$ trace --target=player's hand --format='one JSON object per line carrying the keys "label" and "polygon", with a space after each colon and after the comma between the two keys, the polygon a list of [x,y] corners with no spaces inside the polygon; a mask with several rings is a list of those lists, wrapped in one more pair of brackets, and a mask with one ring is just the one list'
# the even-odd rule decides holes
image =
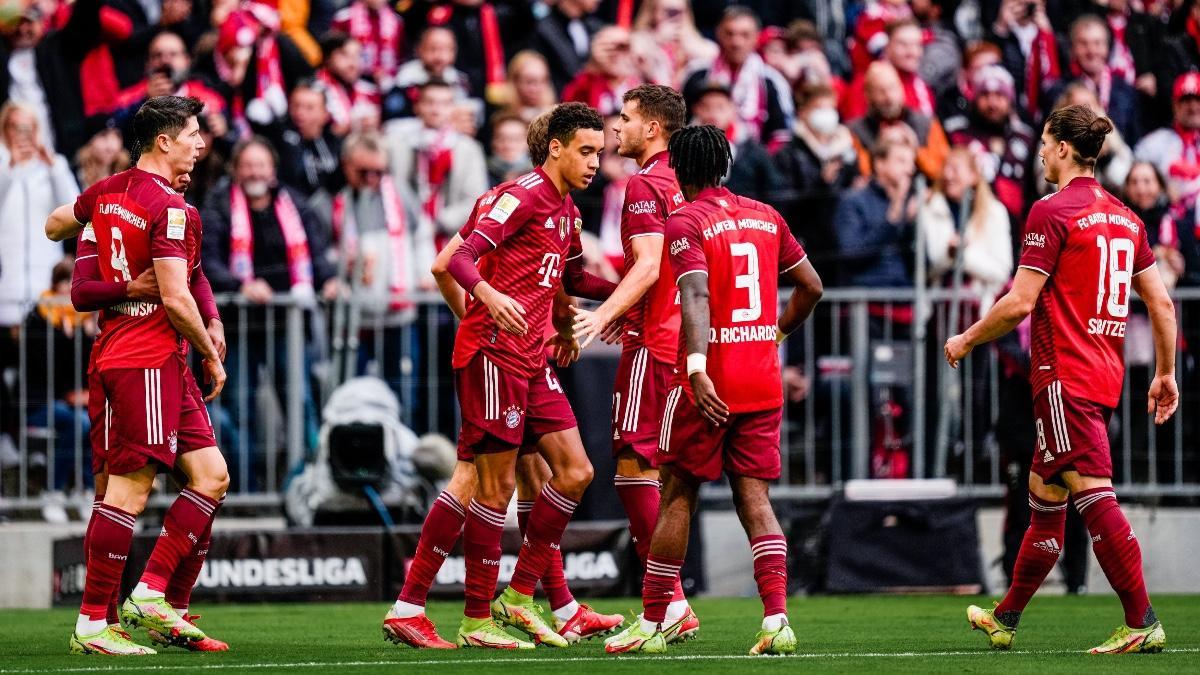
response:
{"label": "player's hand", "polygon": [[485,282],[481,282],[475,289],[477,299],[484,303],[493,319],[502,330],[514,335],[525,335],[528,331],[528,326],[523,316],[527,312],[518,302],[506,295],[497,291]]}
{"label": "player's hand", "polygon": [[586,348],[594,339],[607,331],[611,322],[598,311],[591,311],[576,307],[572,307],[575,317],[573,325],[573,332],[580,344],[581,349]]}
{"label": "player's hand", "polygon": [[1148,401],[1147,412],[1154,414],[1155,425],[1162,425],[1173,415],[1178,406],[1178,391],[1174,373],[1155,376],[1150,386],[1148,393]]}
{"label": "player's hand", "polygon": [[270,301],[273,296],[273,291],[269,285],[264,280],[256,278],[242,284],[241,291],[242,295],[252,302],[258,304],[265,304]]}
{"label": "player's hand", "polygon": [[557,334],[548,339],[548,343],[553,349],[553,357],[557,366],[561,368],[565,368],[578,360],[582,350],[578,341],[573,338]]}
{"label": "player's hand", "polygon": [[615,344],[621,341],[625,332],[625,322],[623,318],[619,318],[612,322],[601,332],[600,336],[601,340],[607,344]]}
{"label": "player's hand", "polygon": [[946,341],[944,348],[946,359],[951,368],[957,369],[958,363],[972,351],[973,347],[966,339],[964,335],[959,334],[953,336]]}
{"label": "player's hand", "polygon": [[221,361],[225,360],[227,352],[227,346],[223,324],[219,318],[213,318],[208,323],[206,330],[214,346]]}
{"label": "player's hand", "polygon": [[728,421],[729,411],[728,406],[720,399],[715,390],[715,386],[705,372],[696,372],[689,377],[695,399],[695,404],[703,416],[716,426],[722,426]]}
{"label": "player's hand", "polygon": [[205,403],[213,401],[221,392],[226,382],[226,373],[222,364],[219,360],[203,359],[202,363],[205,373],[205,382],[212,384],[212,390],[204,399]]}
{"label": "player's hand", "polygon": [[154,270],[152,267],[149,267],[132,281],[128,282],[126,286],[126,294],[130,300],[137,301],[159,303],[161,299]]}

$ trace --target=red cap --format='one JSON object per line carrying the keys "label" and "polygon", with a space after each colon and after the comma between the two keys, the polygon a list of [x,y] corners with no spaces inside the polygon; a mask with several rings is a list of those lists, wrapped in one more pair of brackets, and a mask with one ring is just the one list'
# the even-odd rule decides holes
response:
{"label": "red cap", "polygon": [[1200,73],[1194,72],[1189,72],[1181,75],[1175,80],[1173,90],[1173,100],[1177,101],[1184,97],[1191,96],[1195,96],[1200,97]]}
{"label": "red cap", "polygon": [[216,51],[221,54],[225,54],[237,47],[247,47],[253,45],[259,34],[260,26],[252,14],[244,10],[235,10],[229,14],[219,28]]}

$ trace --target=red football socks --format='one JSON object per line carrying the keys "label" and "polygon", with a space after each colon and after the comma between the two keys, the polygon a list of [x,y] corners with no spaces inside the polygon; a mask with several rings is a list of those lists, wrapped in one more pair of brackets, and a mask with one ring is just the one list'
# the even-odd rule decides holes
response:
{"label": "red football socks", "polygon": [[438,572],[463,530],[465,512],[457,498],[444,490],[436,498],[424,522],[415,554],[405,575],[402,589],[398,596],[398,600],[415,605],[424,606],[431,586]]}
{"label": "red football socks", "polygon": [[764,607],[764,616],[786,614],[787,582],[787,545],[786,538],[781,534],[772,534],[758,537],[750,541],[754,570],[754,576]]}
{"label": "red football socks", "polygon": [[644,620],[660,624],[665,621],[666,610],[674,595],[674,590],[678,583],[680,569],[684,561],[680,559],[667,558],[649,554],[647,558],[645,575],[643,583],[643,592]]}
{"label": "red football socks", "polygon": [[186,610],[190,605],[190,596],[201,571],[211,544],[212,525],[217,512],[226,500],[222,497],[217,504],[207,526],[189,554],[182,559],[168,582],[165,592],[165,597],[168,603],[178,610]]}
{"label": "red football socks", "polygon": [[463,544],[466,563],[465,598],[465,616],[475,619],[486,619],[491,616],[490,605],[494,595],[499,572],[501,549],[501,539],[506,514],[472,499],[469,506],[463,533]]}
{"label": "red football socks", "polygon": [[532,596],[538,582],[547,571],[554,553],[558,548],[563,533],[573,514],[578,502],[562,495],[548,483],[543,489],[530,514],[528,525],[511,583],[512,588],[519,593]]}
{"label": "red football socks", "polygon": [[1116,499],[1115,493],[1110,486],[1081,491],[1075,495],[1076,507],[1084,519],[1092,538],[1093,549],[1102,569],[1123,604],[1126,625],[1132,628],[1140,628],[1153,624],[1156,620],[1145,588],[1140,547],[1136,538]]}
{"label": "red football socks", "polygon": [[[554,549],[547,569],[541,580],[541,584],[552,610],[556,610],[573,602],[574,598],[565,579],[562,557],[560,549]],[[517,512],[518,526],[523,536],[526,532],[530,515],[536,501],[517,500]]]}
{"label": "red football socks", "polygon": [[108,620],[108,604],[118,591],[133,536],[135,516],[115,507],[102,504],[93,510],[87,556],[85,587],[80,612],[91,620]]}
{"label": "red football socks", "polygon": [[1013,570],[1012,584],[1005,596],[993,612],[1006,627],[1015,628],[1025,607],[1059,559],[1061,555],[1065,529],[1067,503],[1048,501],[1030,493],[1029,502],[1031,513],[1030,524],[1023,538]]}
{"label": "red football socks", "polygon": [[[616,490],[628,517],[631,535],[636,551],[644,566],[647,559],[654,530],[657,522],[661,492],[661,483],[653,479],[617,475],[614,479]],[[686,599],[681,583],[677,579],[672,602]]]}
{"label": "red football socks", "polygon": [[149,559],[141,580],[151,590],[165,593],[170,579],[185,556],[189,555],[209,526],[219,502],[185,487],[166,513],[162,527],[162,531]]}

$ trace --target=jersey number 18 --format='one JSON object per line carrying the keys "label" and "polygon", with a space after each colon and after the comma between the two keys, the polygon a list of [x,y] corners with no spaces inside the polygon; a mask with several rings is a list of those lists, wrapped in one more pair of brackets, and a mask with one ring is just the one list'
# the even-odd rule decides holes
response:
{"label": "jersey number 18", "polygon": [[1134,243],[1131,239],[1120,237],[1109,240],[1102,235],[1098,235],[1096,241],[1099,252],[1098,289],[1096,303],[1097,316],[1106,308],[1109,315],[1114,318],[1123,318],[1128,316],[1130,288],[1134,264]]}

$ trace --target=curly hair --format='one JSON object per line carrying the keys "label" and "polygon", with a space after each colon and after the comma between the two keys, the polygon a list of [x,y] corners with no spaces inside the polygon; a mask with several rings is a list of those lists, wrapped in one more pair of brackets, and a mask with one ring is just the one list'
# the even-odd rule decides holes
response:
{"label": "curly hair", "polygon": [[719,186],[726,175],[732,162],[731,150],[724,132],[711,125],[685,127],[674,134],[669,140],[670,166],[675,170],[677,179],[681,186],[699,189]]}
{"label": "curly hair", "polygon": [[584,103],[571,102],[558,105],[551,111],[548,122],[547,137],[547,146],[551,140],[557,140],[565,146],[570,144],[577,130],[584,129],[603,131],[604,127],[603,120],[597,111]]}
{"label": "curly hair", "polygon": [[687,111],[682,95],[669,87],[656,84],[642,84],[625,93],[622,99],[626,103],[633,101],[637,103],[640,115],[648,121],[658,121],[663,130],[664,135],[668,138],[686,124]]}

